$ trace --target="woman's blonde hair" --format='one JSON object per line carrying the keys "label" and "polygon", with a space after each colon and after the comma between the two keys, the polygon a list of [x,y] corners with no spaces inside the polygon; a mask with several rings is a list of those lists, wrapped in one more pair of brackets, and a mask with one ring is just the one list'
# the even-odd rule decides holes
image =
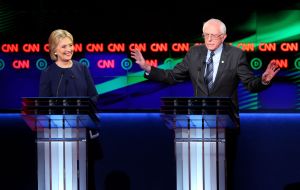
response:
{"label": "woman's blonde hair", "polygon": [[73,44],[73,37],[71,33],[66,30],[60,29],[55,29],[50,35],[48,39],[49,47],[49,52],[51,60],[55,61],[57,60],[56,49],[61,39],[68,37],[72,42]]}

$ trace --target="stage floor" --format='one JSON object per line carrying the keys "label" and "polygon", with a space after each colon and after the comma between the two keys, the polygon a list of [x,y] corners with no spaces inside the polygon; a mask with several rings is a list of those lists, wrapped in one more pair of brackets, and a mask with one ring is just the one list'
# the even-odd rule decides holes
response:
{"label": "stage floor", "polygon": [[[97,190],[107,190],[116,189],[122,186],[122,190],[176,190],[176,173],[173,132],[166,127],[159,113],[98,113],[101,123],[100,128],[102,157],[95,164],[95,181]],[[236,143],[236,155],[234,161],[234,190],[289,190],[286,185],[300,183],[300,113],[240,113],[241,123],[240,131]],[[21,190],[33,190],[37,189],[36,151],[35,134],[26,124],[18,113],[1,113],[0,118],[0,143],[1,157],[0,164],[1,168],[0,189]]]}

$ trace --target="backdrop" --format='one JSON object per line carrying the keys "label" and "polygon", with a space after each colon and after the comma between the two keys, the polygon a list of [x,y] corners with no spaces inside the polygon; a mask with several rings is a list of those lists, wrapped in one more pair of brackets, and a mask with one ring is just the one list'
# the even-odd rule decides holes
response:
{"label": "backdrop", "polygon": [[299,76],[300,61],[299,57],[300,19],[299,3],[285,1],[262,4],[257,1],[252,1],[236,3],[215,1],[211,4],[205,1],[196,7],[192,1],[165,3],[156,0],[137,4],[129,1],[93,1],[89,0],[82,2],[36,0],[28,2],[21,2],[14,0],[0,2],[0,81],[1,93],[0,110],[19,110],[21,106],[21,97],[38,96],[38,89],[39,77],[42,70],[52,63],[49,56],[47,43],[48,37],[53,30],[59,28],[67,29],[75,36],[75,59],[88,66],[95,81],[97,90],[100,95],[99,108],[104,111],[137,110],[158,110],[160,105],[160,97],[171,96],[193,96],[191,84],[187,82],[171,86],[165,84],[146,81],[143,77],[143,72],[130,57],[130,50],[134,48],[140,48],[149,64],[166,69],[174,67],[180,61],[191,46],[203,43],[202,35],[202,23],[210,18],[219,18],[226,24],[228,37],[226,42],[243,49],[247,54],[249,63],[256,75],[261,75],[270,61],[274,60],[280,65],[281,71],[275,79],[272,87],[261,93],[249,93],[241,84],[239,88],[239,99],[241,111],[299,111]]}

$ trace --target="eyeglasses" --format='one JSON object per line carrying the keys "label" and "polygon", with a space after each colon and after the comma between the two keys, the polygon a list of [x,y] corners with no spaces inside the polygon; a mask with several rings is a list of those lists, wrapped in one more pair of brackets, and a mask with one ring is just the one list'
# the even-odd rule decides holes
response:
{"label": "eyeglasses", "polygon": [[212,40],[216,40],[221,36],[224,34],[210,34],[204,33],[202,34],[203,38],[209,39],[207,38],[211,37]]}

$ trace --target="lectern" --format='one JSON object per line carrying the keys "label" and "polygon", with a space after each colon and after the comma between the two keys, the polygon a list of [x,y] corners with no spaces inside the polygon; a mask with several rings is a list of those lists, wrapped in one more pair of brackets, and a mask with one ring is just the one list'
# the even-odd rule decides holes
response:
{"label": "lectern", "polygon": [[226,190],[226,151],[225,147],[226,139],[226,128],[234,128],[239,127],[239,119],[236,111],[230,98],[208,97],[163,97],[161,100],[161,113],[167,126],[175,132],[176,169],[177,171],[177,190]]}
{"label": "lectern", "polygon": [[88,97],[24,97],[22,100],[22,116],[30,128],[36,132],[36,137],[38,160],[37,166],[38,170],[38,190],[87,190],[87,146],[87,132],[88,128],[98,127],[99,119],[96,114],[96,108],[93,102]]}

